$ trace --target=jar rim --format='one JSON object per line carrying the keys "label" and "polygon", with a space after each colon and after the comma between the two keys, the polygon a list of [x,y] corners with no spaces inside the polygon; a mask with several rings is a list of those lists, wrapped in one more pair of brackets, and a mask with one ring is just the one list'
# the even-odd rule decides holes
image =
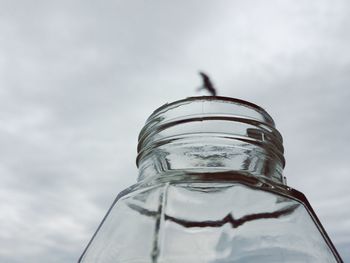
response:
{"label": "jar rim", "polygon": [[267,123],[271,125],[273,127],[275,127],[275,123],[273,119],[267,111],[263,108],[259,106],[258,105],[248,101],[236,98],[223,96],[191,96],[193,97],[188,97],[184,99],[177,100],[169,103],[166,103],[158,108],[148,117],[147,121],[154,118],[159,115],[163,113],[164,111],[168,111],[171,107],[172,108],[185,104],[198,101],[219,102],[224,102],[247,107],[252,109],[258,112],[263,115],[266,119]]}

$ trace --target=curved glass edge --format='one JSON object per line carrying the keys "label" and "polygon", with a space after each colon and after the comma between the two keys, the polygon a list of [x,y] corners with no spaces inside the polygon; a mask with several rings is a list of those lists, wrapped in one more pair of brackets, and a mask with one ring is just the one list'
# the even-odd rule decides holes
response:
{"label": "curved glass edge", "polygon": [[190,97],[172,102],[171,103],[167,103],[163,105],[158,108],[150,115],[149,119],[154,117],[171,108],[179,106],[183,104],[190,103],[196,101],[218,101],[231,103],[243,105],[245,106],[253,109],[268,117],[270,123],[274,125],[274,122],[272,118],[265,109],[251,102],[236,98],[220,96],[193,96],[195,97]]}

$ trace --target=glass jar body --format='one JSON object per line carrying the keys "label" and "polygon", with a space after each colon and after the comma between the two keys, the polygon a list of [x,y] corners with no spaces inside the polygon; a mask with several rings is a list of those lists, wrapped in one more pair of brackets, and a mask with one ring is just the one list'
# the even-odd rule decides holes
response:
{"label": "glass jar body", "polygon": [[82,257],[81,262],[88,263],[137,262],[141,263],[156,262],[161,263],[200,262],[204,263],[247,262],[337,262],[326,235],[306,199],[301,193],[288,187],[259,179],[249,175],[232,172],[218,172],[216,173],[170,173],[158,178],[138,183],[120,194],[107,215],[97,234]]}
{"label": "glass jar body", "polygon": [[283,171],[285,163],[283,152],[282,138],[269,114],[257,105],[236,99],[221,97],[193,97],[165,105],[156,110],[147,121],[139,136],[137,164],[140,171],[137,184],[120,193],[80,259],[80,263],[147,263],[186,263],[277,262],[342,262],[339,256],[314,212],[303,194],[287,186]]}

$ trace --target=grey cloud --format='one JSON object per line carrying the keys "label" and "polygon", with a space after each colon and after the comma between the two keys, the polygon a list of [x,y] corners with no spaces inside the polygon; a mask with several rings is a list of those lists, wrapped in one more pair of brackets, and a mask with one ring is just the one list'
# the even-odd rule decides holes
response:
{"label": "grey cloud", "polygon": [[136,181],[137,173],[135,166],[137,136],[147,116],[163,103],[195,94],[195,89],[200,83],[196,70],[208,71],[219,90],[219,94],[246,99],[265,107],[274,118],[285,139],[287,161],[286,174],[291,185],[304,192],[309,198],[345,259],[350,240],[348,228],[350,214],[343,209],[349,199],[346,187],[349,182],[349,144],[347,140],[350,126],[345,120],[348,114],[350,54],[348,50],[349,4],[345,1],[334,2],[325,0],[297,4],[293,1],[273,1],[269,4],[252,1],[229,2],[189,1],[185,3],[156,1],[151,4],[138,1],[106,1],[102,3],[81,1],[0,2],[0,174],[2,182],[0,189],[2,215],[0,221],[4,229],[0,237],[0,260],[6,262],[75,262],[115,196],[118,192]]}

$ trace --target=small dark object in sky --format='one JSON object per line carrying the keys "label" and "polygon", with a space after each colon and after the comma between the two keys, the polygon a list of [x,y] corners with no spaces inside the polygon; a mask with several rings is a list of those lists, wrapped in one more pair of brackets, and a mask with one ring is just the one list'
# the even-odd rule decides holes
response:
{"label": "small dark object in sky", "polygon": [[203,81],[203,85],[201,87],[200,86],[198,90],[200,90],[204,89],[208,91],[212,96],[216,96],[217,93],[215,88],[212,83],[208,75],[203,72],[199,72],[199,73],[201,76]]}

